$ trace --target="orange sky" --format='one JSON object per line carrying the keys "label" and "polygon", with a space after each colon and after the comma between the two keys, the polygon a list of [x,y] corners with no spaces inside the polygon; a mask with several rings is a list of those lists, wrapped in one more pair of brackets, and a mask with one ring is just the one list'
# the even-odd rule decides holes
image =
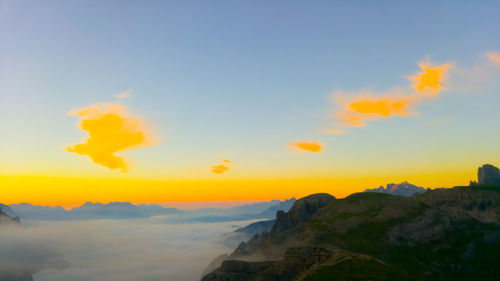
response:
{"label": "orange sky", "polygon": [[39,176],[0,176],[0,183],[1,187],[15,186],[15,188],[2,188],[0,195],[3,204],[11,204],[25,202],[41,205],[60,206],[73,206],[80,205],[88,201],[105,203],[115,201],[127,201],[135,203],[191,202],[200,201],[239,201],[281,199],[285,199],[293,197],[299,198],[316,192],[326,192],[340,198],[367,188],[372,188],[392,182],[398,183],[406,180],[417,185],[428,187],[436,187],[460,185],[467,185],[469,180],[476,178],[475,170],[455,173],[433,174],[401,176],[385,176],[353,178],[274,179],[194,180],[163,180],[84,178],[49,177]]}

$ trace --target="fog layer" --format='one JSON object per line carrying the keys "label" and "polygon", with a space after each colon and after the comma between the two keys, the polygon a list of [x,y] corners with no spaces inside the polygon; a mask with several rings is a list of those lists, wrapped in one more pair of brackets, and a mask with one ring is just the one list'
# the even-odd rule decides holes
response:
{"label": "fog layer", "polygon": [[[34,281],[153,281],[157,280],[178,281],[198,280],[203,270],[213,258],[231,250],[223,244],[217,242],[222,234],[233,231],[237,227],[244,226],[254,221],[178,224],[166,223],[164,217],[153,217],[140,219],[120,220],[56,221],[23,221],[25,227],[4,229],[0,233],[0,252],[7,253],[21,252],[29,257],[30,269],[49,267],[38,271],[34,276]],[[47,251],[50,251],[50,263],[47,262]],[[18,267],[23,267],[23,260],[16,263]],[[15,260],[14,256],[10,255],[3,258]]]}

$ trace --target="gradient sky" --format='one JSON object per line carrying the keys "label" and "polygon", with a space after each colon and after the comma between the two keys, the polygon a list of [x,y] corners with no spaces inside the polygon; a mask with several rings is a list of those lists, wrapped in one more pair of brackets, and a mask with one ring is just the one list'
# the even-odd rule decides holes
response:
{"label": "gradient sky", "polygon": [[[248,200],[299,197],[315,192],[328,192],[338,197],[390,182],[408,181],[427,187],[464,185],[474,178],[477,167],[485,163],[500,165],[500,68],[486,53],[500,52],[500,3],[496,1],[146,1],[0,1],[0,197],[4,203],[26,202],[55,205],[72,205],[90,201],[127,201],[138,202]],[[69,111],[99,103],[116,103],[127,107],[131,115],[142,119],[155,139],[155,145],[121,153],[130,167],[125,173],[94,164],[88,157],[67,152],[64,148],[83,142],[88,135],[78,128],[78,116],[66,115]],[[443,91],[434,99],[416,104],[409,115],[369,120],[365,127],[347,127],[344,134],[326,134],[327,129],[337,129],[335,115],[339,108],[331,93],[354,96],[363,91],[382,93],[409,86],[407,77],[421,71],[417,63],[428,60],[437,65],[448,63],[453,66]],[[321,153],[297,151],[288,144],[298,141],[314,141],[322,144]],[[225,159],[231,159],[229,170],[219,174],[213,173],[211,168]],[[130,99],[118,99],[112,96],[127,91],[134,93]]]}

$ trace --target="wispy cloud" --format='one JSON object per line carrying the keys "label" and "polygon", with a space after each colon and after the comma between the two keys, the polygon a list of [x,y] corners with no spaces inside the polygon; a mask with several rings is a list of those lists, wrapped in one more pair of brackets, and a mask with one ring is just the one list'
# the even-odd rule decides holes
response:
{"label": "wispy cloud", "polygon": [[326,130],[326,133],[331,134],[341,134],[345,133],[345,130],[341,129],[330,129]]}
{"label": "wispy cloud", "polygon": [[222,164],[220,164],[218,165],[212,166],[211,171],[214,173],[218,174],[222,174],[229,170],[229,167]]}
{"label": "wispy cloud", "polygon": [[136,117],[128,116],[127,109],[124,105],[109,103],[103,103],[101,104],[95,104],[84,108],[71,110],[68,115],[80,116],[80,129],[88,133],[88,137],[84,143],[66,147],[66,150],[81,155],[89,156],[93,162],[111,169],[119,169],[126,173],[127,165],[124,159],[114,154],[120,152],[145,147],[153,144],[151,136],[146,130],[143,121]]}
{"label": "wispy cloud", "polygon": [[115,98],[122,99],[128,99],[132,97],[133,91],[131,90],[127,90],[118,94],[114,95]]}
{"label": "wispy cloud", "polygon": [[487,57],[494,66],[499,67],[500,67],[500,54],[497,52],[487,52],[486,55]]}
{"label": "wispy cloud", "polygon": [[297,142],[293,142],[289,144],[292,147],[296,149],[303,150],[316,153],[320,153],[322,150],[322,146],[319,142],[315,141],[309,141],[311,142],[303,141],[299,141]]}

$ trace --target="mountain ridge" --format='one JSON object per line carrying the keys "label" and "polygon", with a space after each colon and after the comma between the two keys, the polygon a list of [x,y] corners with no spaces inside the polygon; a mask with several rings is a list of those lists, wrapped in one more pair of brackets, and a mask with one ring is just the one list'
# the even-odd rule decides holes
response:
{"label": "mountain ridge", "polygon": [[[397,196],[381,193],[355,193],[343,199],[331,198],[315,209],[309,208],[315,204],[310,197],[299,199],[288,213],[278,213],[273,230],[255,236],[248,241],[242,243],[213,271],[203,277],[202,281],[252,281],[263,280],[270,281],[309,280],[361,280],[365,279],[382,280],[468,280],[472,277],[495,281],[500,272],[494,265],[500,257],[500,210],[500,187],[476,186],[434,190],[408,197]],[[372,278],[372,272],[377,272],[382,279]],[[339,279],[332,279],[332,272]]]}

